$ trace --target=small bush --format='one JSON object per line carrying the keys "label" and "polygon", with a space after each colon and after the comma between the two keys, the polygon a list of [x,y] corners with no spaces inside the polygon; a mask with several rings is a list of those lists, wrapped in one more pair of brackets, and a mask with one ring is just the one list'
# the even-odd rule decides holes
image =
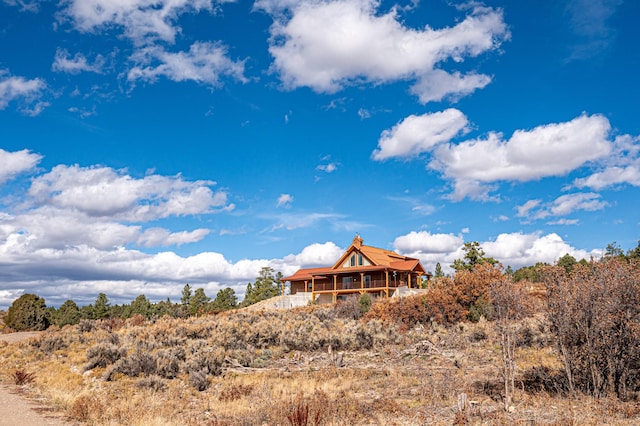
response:
{"label": "small bush", "polygon": [[149,389],[158,392],[162,391],[167,387],[164,381],[161,377],[155,376],[149,376],[141,379],[137,382],[137,387],[142,388]]}
{"label": "small bush", "polygon": [[14,384],[20,386],[28,384],[34,382],[36,377],[34,373],[30,373],[23,369],[15,370],[12,375]]}
{"label": "small bush", "polygon": [[73,403],[68,411],[68,415],[75,420],[88,423],[93,418],[99,418],[104,409],[103,405],[99,399],[93,396],[85,395],[80,395]]}
{"label": "small bush", "polygon": [[96,325],[94,321],[87,319],[82,319],[78,324],[78,328],[81,333],[89,333],[95,330],[96,329]]}
{"label": "small bush", "polygon": [[125,358],[121,358],[114,366],[114,368],[110,373],[121,373],[131,377],[136,377],[142,374],[147,375],[155,374],[157,370],[157,360],[154,355],[146,352],[137,351]]}
{"label": "small bush", "polygon": [[337,302],[334,308],[336,317],[340,318],[357,320],[362,317],[362,313],[358,299],[356,296],[350,296],[345,300]]}
{"label": "small bush", "polygon": [[49,337],[45,337],[32,341],[31,345],[35,348],[46,354],[50,354],[58,350],[67,349],[68,345],[62,337],[58,335]]}
{"label": "small bush", "polygon": [[210,382],[206,372],[204,371],[199,371],[190,373],[189,378],[189,383],[197,390],[201,392],[205,390],[210,386]]}
{"label": "small bush", "polygon": [[253,392],[254,387],[250,385],[234,384],[222,390],[218,399],[223,402],[228,402],[236,400],[249,395]]}
{"label": "small bush", "polygon": [[363,293],[358,300],[359,305],[361,314],[363,315],[367,313],[370,309],[371,308],[372,300],[371,295],[368,293]]}

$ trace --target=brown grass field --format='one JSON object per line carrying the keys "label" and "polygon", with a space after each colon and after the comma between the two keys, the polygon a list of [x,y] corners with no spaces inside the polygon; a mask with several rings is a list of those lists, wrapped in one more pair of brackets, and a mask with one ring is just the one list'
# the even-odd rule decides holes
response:
{"label": "brown grass field", "polygon": [[585,396],[569,397],[563,384],[560,362],[544,315],[539,314],[519,322],[516,361],[517,390],[511,408],[504,410],[500,372],[501,349],[494,323],[482,319],[476,323],[461,322],[449,328],[433,323],[419,323],[407,330],[376,319],[353,319],[346,308],[320,306],[280,312],[235,312],[184,319],[162,318],[146,322],[140,316],[124,321],[115,319],[50,329],[31,340],[10,344],[0,342],[0,381],[12,385],[20,374],[31,374],[32,380],[21,386],[75,422],[93,425],[492,425],[640,425],[640,405],[637,400],[623,402],[613,397],[595,399]]}

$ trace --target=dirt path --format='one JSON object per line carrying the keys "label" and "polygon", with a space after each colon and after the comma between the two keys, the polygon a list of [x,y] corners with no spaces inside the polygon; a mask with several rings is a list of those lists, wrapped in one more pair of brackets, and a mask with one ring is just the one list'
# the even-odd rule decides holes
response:
{"label": "dirt path", "polygon": [[[0,426],[67,426],[72,424],[62,420],[57,416],[48,408],[28,399],[21,394],[19,386],[0,384]],[[34,332],[18,332],[20,333],[0,334],[0,341],[6,341],[10,344],[36,336],[40,333]]]}

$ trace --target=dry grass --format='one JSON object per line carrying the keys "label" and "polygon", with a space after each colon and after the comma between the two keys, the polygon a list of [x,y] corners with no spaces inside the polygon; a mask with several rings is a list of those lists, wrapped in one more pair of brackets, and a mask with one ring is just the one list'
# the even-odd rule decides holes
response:
{"label": "dry grass", "polygon": [[[427,424],[528,425],[639,424],[640,408],[637,401],[623,402],[613,399],[567,398],[555,374],[561,369],[542,315],[519,322],[519,345],[516,351],[519,383],[512,412],[503,412],[499,371],[500,348],[493,323],[481,320],[477,323],[463,323],[447,328],[434,324],[420,324],[401,334],[393,324],[337,317],[331,308],[317,307],[282,313],[237,313],[188,319],[161,318],[153,324],[134,321],[77,326],[49,330],[34,340],[0,347],[0,381],[11,383],[14,372],[20,369],[34,375],[35,380],[27,387],[77,422],[95,425],[346,425],[422,425]],[[201,387],[192,379],[198,373],[208,386]],[[100,363],[88,362],[99,354],[105,355]],[[99,352],[111,348],[116,352]]]}

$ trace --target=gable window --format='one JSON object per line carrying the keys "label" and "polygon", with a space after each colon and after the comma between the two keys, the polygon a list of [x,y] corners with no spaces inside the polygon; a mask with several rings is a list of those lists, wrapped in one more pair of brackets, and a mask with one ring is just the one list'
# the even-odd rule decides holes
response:
{"label": "gable window", "polygon": [[362,266],[363,264],[363,257],[361,253],[358,253],[358,266]]}
{"label": "gable window", "polygon": [[356,258],[355,254],[353,254],[350,259],[350,266],[353,267],[356,265]]}

